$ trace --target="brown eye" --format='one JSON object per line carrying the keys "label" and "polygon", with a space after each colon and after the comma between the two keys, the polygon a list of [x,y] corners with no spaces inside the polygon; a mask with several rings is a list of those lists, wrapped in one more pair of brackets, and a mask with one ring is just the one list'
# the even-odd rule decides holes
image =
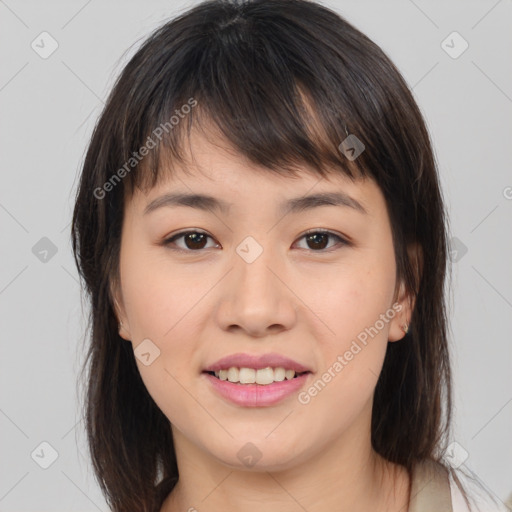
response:
{"label": "brown eye", "polygon": [[329,237],[330,236],[324,233],[317,233],[315,234],[307,235],[306,237],[307,243],[313,245],[309,248],[316,249],[325,249],[328,243]]}
{"label": "brown eye", "polygon": [[[205,233],[200,231],[186,231],[174,235],[163,242],[163,245],[168,246],[173,249],[184,252],[199,252],[204,249],[211,248],[206,246],[208,239],[214,239]],[[311,231],[303,235],[300,240],[305,239],[307,245],[306,250],[310,250],[314,252],[329,252],[331,248],[336,247],[336,245],[344,246],[350,243],[338,235],[328,231],[316,231]],[[333,239],[339,243],[329,245],[329,241]],[[182,239],[182,243],[178,245],[177,241]]]}
{"label": "brown eye", "polygon": [[[307,245],[306,249],[310,249],[316,252],[320,252],[322,251],[327,252],[329,251],[324,251],[328,245],[329,239],[334,239],[338,240],[338,244],[342,245],[348,245],[348,242],[338,235],[328,231],[310,231],[301,237],[301,239],[305,239]],[[334,248],[337,244],[329,246]]]}
{"label": "brown eye", "polygon": [[[177,245],[178,250],[193,252],[194,251],[199,251],[204,248],[208,238],[212,238],[205,233],[198,231],[188,231],[186,232],[179,233],[164,241],[164,245]],[[184,247],[177,244],[175,244],[175,240],[183,239]]]}

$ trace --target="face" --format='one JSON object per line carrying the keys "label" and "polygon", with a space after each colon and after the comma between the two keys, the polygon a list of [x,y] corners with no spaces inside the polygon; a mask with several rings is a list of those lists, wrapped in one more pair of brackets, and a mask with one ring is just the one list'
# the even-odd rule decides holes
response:
{"label": "face", "polygon": [[[255,166],[244,159],[196,136],[190,141],[194,159],[184,172],[177,168],[148,193],[137,190],[125,206],[120,259],[120,286],[116,292],[122,337],[132,343],[138,368],[149,393],[172,424],[177,453],[189,451],[231,467],[251,467],[250,457],[269,470],[290,468],[326,450],[337,450],[369,437],[373,394],[388,344],[405,336],[401,327],[411,316],[401,288],[397,286],[392,235],[384,198],[378,186],[371,180],[353,182],[340,174],[321,179],[304,169],[297,177],[278,176]],[[175,204],[166,194],[210,195],[225,206],[216,208],[213,202]],[[341,194],[338,204],[304,200],[308,195]],[[293,200],[297,208],[282,206]],[[238,377],[243,383],[231,383]]]}

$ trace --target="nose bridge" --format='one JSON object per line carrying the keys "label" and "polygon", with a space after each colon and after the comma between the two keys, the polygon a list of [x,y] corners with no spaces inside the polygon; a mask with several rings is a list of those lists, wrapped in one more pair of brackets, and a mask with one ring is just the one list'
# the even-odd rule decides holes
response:
{"label": "nose bridge", "polygon": [[222,295],[219,320],[225,329],[236,325],[245,330],[253,336],[264,336],[268,328],[277,326],[289,328],[294,321],[295,313],[292,295],[277,276],[284,266],[279,263],[276,248],[268,247],[268,238],[258,241],[255,236],[247,236],[236,247],[233,262],[233,269],[229,283],[229,289]]}
{"label": "nose bridge", "polygon": [[248,295],[250,296],[252,291],[257,295],[263,292],[269,295],[264,297],[267,303],[275,301],[279,292],[276,286],[276,277],[270,269],[276,272],[280,266],[276,254],[275,248],[270,247],[268,238],[257,240],[254,236],[250,235],[243,239],[236,248],[235,267],[235,278],[238,282],[237,286],[244,286],[248,289],[240,291],[243,296]]}

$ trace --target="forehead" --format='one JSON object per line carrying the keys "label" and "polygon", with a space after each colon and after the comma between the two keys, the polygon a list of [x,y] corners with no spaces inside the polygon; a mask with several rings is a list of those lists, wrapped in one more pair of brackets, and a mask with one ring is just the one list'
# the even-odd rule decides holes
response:
{"label": "forehead", "polygon": [[220,136],[193,131],[188,140],[183,162],[173,162],[168,158],[163,158],[160,164],[159,179],[153,187],[145,190],[137,189],[129,202],[144,214],[166,202],[168,206],[183,204],[203,207],[202,209],[217,209],[226,214],[233,214],[233,205],[236,211],[251,203],[265,205],[279,203],[279,213],[284,214],[286,210],[297,211],[308,208],[315,204],[341,204],[368,215],[379,206],[374,203],[384,200],[379,188],[370,176],[353,179],[341,169],[333,167],[325,177],[304,164],[270,169],[253,162],[233,148],[226,140]]}

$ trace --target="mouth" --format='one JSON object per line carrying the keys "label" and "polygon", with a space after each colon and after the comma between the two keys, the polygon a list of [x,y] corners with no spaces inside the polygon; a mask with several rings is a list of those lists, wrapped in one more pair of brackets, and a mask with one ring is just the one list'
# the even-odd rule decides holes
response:
{"label": "mouth", "polygon": [[281,367],[268,367],[263,368],[231,367],[214,371],[206,371],[202,372],[212,376],[221,381],[226,381],[233,384],[246,385],[252,385],[256,384],[262,386],[267,386],[276,383],[295,379],[312,372],[308,371],[298,372],[294,370]]}
{"label": "mouth", "polygon": [[202,374],[211,390],[230,403],[243,407],[265,407],[277,405],[286,399],[290,398],[306,385],[314,370],[278,352],[260,354],[240,353],[230,354],[203,368]]}
{"label": "mouth", "polygon": [[206,370],[202,372],[211,390],[231,404],[244,408],[277,406],[283,401],[298,393],[308,382],[311,371],[302,371],[288,370],[283,367],[247,368],[230,367],[218,370]]}

